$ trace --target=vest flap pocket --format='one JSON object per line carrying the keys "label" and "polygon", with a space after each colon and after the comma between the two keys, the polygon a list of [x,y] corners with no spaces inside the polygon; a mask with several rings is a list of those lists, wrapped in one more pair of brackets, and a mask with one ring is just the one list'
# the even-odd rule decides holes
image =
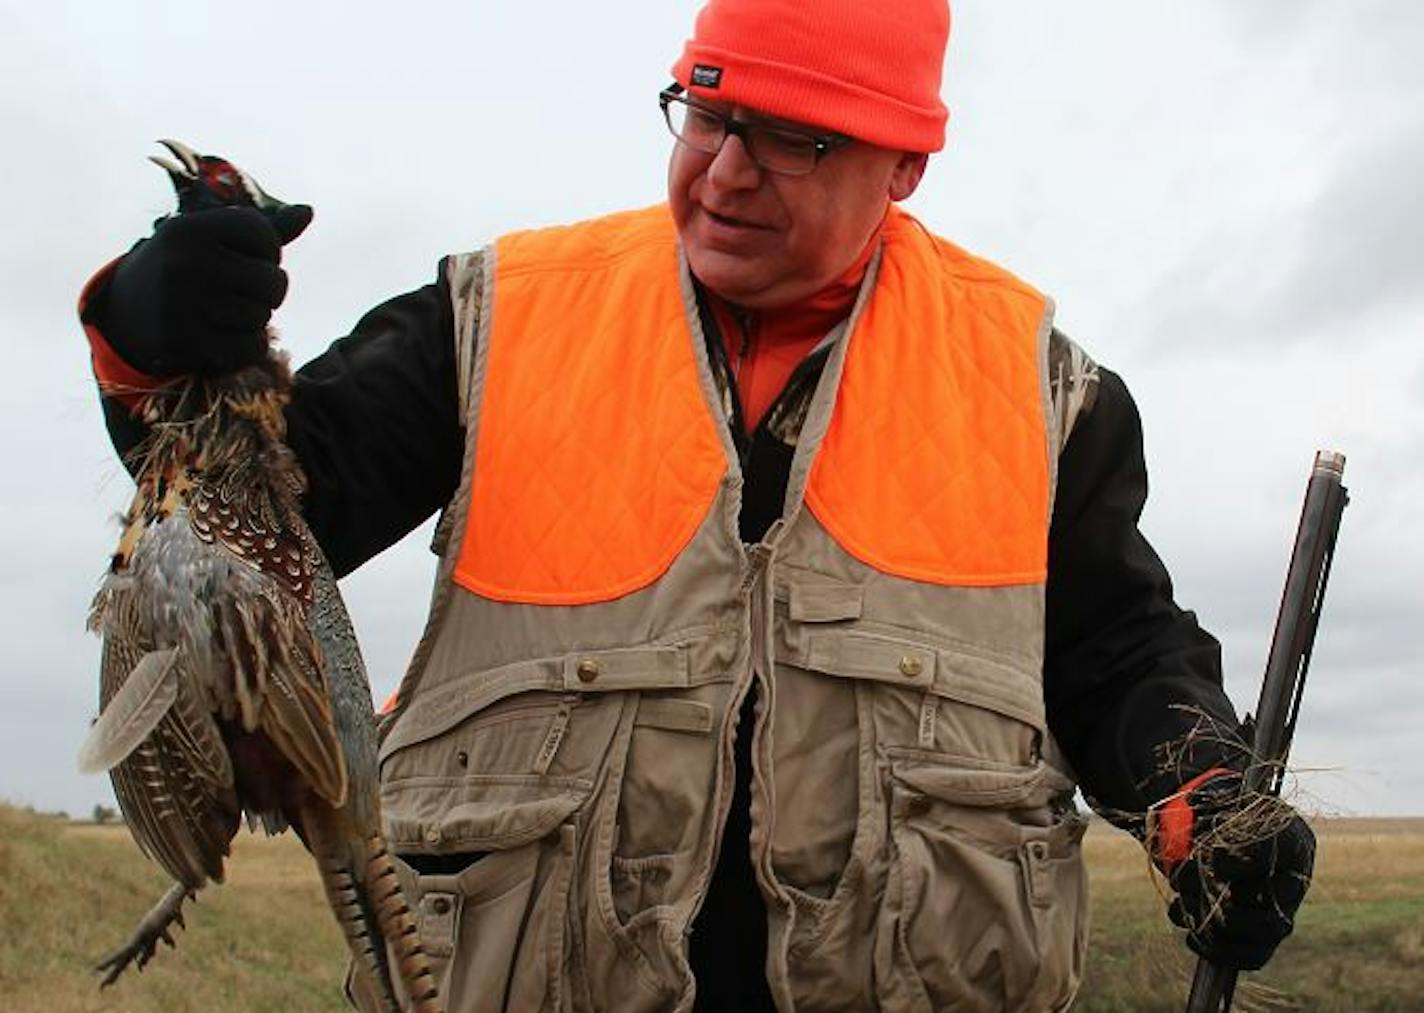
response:
{"label": "vest flap pocket", "polygon": [[379,758],[382,763],[399,750],[425,742],[448,731],[483,709],[516,694],[539,690],[556,691],[562,689],[561,658],[517,662],[452,680],[434,689],[419,691],[405,711],[398,715],[380,747]]}
{"label": "vest flap pocket", "polygon": [[693,700],[666,699],[650,696],[645,696],[639,699],[634,727],[647,727],[665,730],[701,734],[710,734],[713,724],[713,710],[710,704]]}
{"label": "vest flap pocket", "polygon": [[427,741],[450,730],[477,713],[509,697],[531,691],[591,693],[622,690],[687,688],[690,684],[688,650],[680,647],[644,647],[586,652],[571,655],[516,662],[456,679],[430,690],[419,690],[408,708],[398,716],[380,747],[379,758],[382,763],[401,749]]}
{"label": "vest flap pocket", "polygon": [[799,656],[791,652],[782,660],[817,672],[860,681],[877,684],[874,692],[863,697],[869,704],[877,741],[884,747],[915,747],[939,755],[940,762],[954,764],[956,755],[1017,771],[1038,764],[1045,734],[1044,707],[1039,680],[1009,661],[955,647],[928,644],[879,632],[822,628],[804,637],[805,648]]}
{"label": "vest flap pocket", "polygon": [[1047,728],[1041,680],[1020,669],[996,660],[960,651],[940,651],[933,690],[936,696],[969,704],[1021,721],[1042,734]]}
{"label": "vest flap pocket", "polygon": [[581,692],[600,692],[629,690],[685,688],[689,686],[689,668],[686,652],[676,647],[649,647],[643,648],[594,651],[570,655],[564,659],[562,670],[563,689]]}
{"label": "vest flap pocket", "polygon": [[417,778],[387,784],[382,792],[383,820],[388,844],[392,851],[411,853],[447,853],[509,850],[550,834],[586,800],[592,789],[591,782],[569,778],[504,777],[472,777],[453,783],[449,778]]}
{"label": "vest flap pocket", "polygon": [[887,751],[894,777],[903,784],[927,796],[963,806],[1009,808],[1031,804],[1040,799],[1046,768],[1041,763],[1027,767],[998,763],[972,757],[952,756],[909,748],[890,747]]}
{"label": "vest flap pocket", "polygon": [[861,586],[820,581],[791,580],[786,584],[785,591],[789,617],[796,622],[820,623],[856,619],[862,615],[864,591]]}
{"label": "vest flap pocket", "polygon": [[936,652],[922,645],[883,636],[859,633],[826,633],[811,636],[805,664],[811,669],[838,676],[887,682],[901,686],[929,688],[935,685],[938,660]]}

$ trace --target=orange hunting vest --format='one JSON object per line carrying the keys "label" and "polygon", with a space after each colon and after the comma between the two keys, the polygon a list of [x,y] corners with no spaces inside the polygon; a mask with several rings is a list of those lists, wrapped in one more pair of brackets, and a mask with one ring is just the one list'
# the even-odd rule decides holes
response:
{"label": "orange hunting vest", "polygon": [[708,359],[695,292],[666,206],[513,236],[448,263],[467,444],[461,485],[437,534],[442,556],[429,623],[382,732],[382,821],[396,854],[485,855],[457,874],[403,872],[452,1013],[504,1008],[689,1013],[695,993],[686,940],[709,889],[732,801],[738,716],[752,689],[750,862],[767,909],[767,986],[786,1013],[855,1008],[920,1013],[942,1008],[1065,1010],[1078,985],[1086,938],[1080,821],[1071,813],[1072,784],[1048,732],[1041,678],[1047,543],[1059,434],[1046,362],[1051,310],[1044,296],[891,210],[852,316],[838,328],[799,433],[782,515],[753,547],[737,534],[743,477]]}
{"label": "orange hunting vest", "polygon": [[[650,585],[666,571],[705,519],[727,467],[720,426],[702,391],[685,279],[679,276],[676,233],[665,206],[570,226],[508,235],[494,246],[493,303],[468,521],[453,578],[465,589],[502,602],[575,605],[611,600]],[[831,423],[815,459],[805,503],[844,550],[881,572],[942,585],[993,586],[1038,583],[1045,578],[1050,471],[1036,342],[1047,304],[1043,296],[1007,273],[931,236],[894,207],[884,229],[885,250],[876,287],[852,336]],[[955,312],[974,299],[974,314]]]}

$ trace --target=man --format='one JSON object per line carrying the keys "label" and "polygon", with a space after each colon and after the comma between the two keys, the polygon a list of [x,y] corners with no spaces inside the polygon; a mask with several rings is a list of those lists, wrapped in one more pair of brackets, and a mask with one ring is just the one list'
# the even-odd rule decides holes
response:
{"label": "man", "polygon": [[[950,15],[943,1],[710,0],[658,100],[674,137],[665,206],[500,239],[486,250],[445,260],[435,284],[381,305],[297,376],[288,436],[310,480],[306,516],[338,574],[350,571],[440,508],[440,565],[429,626],[381,730],[384,817],[452,1010],[1065,1010],[1079,985],[1087,937],[1075,778],[1103,812],[1146,839],[1179,895],[1172,910],[1193,949],[1241,967],[1260,966],[1287,933],[1309,877],[1314,838],[1288,807],[1226,862],[1209,841],[1242,807],[1235,714],[1221,690],[1217,643],[1174,603],[1167,572],[1135,526],[1146,494],[1138,416],[1123,383],[1051,327],[1051,304],[1029,285],[935,236],[895,205],[915,192],[947,122],[938,90]],[[121,390],[183,372],[237,368],[262,353],[261,329],[286,290],[278,249],[306,224],[227,209],[174,218],[91,283],[83,305],[111,430],[122,452],[141,436]]]}

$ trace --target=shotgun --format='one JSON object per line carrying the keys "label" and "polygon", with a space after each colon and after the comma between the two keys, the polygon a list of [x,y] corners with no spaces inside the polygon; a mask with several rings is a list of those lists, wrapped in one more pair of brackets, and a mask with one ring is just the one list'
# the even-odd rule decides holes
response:
{"label": "shotgun", "polygon": [[[1306,493],[1254,721],[1251,762],[1243,778],[1247,790],[1279,795],[1317,628],[1343,510],[1348,502],[1348,490],[1342,485],[1344,454],[1320,450],[1316,455]],[[1186,1013],[1229,1013],[1238,971],[1198,958]]]}

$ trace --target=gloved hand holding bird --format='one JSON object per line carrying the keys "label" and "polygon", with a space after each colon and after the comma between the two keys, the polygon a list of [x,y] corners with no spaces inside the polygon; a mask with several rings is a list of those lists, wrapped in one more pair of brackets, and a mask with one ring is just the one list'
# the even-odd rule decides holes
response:
{"label": "gloved hand holding bird", "polygon": [[439,1011],[435,985],[380,831],[374,712],[364,665],[333,575],[300,512],[305,476],[283,439],[290,378],[285,356],[273,348],[266,323],[287,287],[278,263],[280,248],[307,227],[312,210],[273,198],[229,162],[165,140],[176,161],[155,158],[172,179],[180,207],[119,265],[110,286],[163,291],[164,300],[114,299],[105,335],[135,369],[174,380],[141,395],[137,414],[149,431],[135,466],[137,489],[107,575],[94,601],[89,625],[103,636],[99,717],[80,753],[81,770],[109,770],[118,801],[137,844],[176,880],[127,942],[99,966],[110,985],[131,962],[143,966],[182,920],[182,904],[210,881],[219,882],[242,816],[274,833],[292,826],[315,859],[327,897],[353,955],[361,987],[389,1010]]}

